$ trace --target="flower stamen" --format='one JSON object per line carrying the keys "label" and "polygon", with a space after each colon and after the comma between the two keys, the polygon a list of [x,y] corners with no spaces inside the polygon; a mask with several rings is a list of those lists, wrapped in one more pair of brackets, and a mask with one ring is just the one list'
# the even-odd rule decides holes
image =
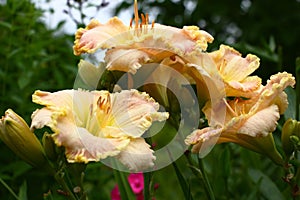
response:
{"label": "flower stamen", "polygon": [[104,112],[106,114],[108,114],[110,112],[111,104],[111,100],[110,95],[108,92],[106,95],[100,96],[97,102],[98,108]]}
{"label": "flower stamen", "polygon": [[230,112],[235,116],[237,116],[237,115],[236,111],[231,108],[233,107],[231,107],[226,99],[227,98],[223,98],[223,100],[225,104],[229,111]]}
{"label": "flower stamen", "polygon": [[[140,19],[139,15],[138,10],[137,0],[135,0],[134,5],[134,12],[135,30],[134,34],[138,36],[140,36],[143,32],[146,33],[148,32],[149,16],[147,12],[144,16],[144,14],[141,14],[141,21],[139,24]],[[133,20],[131,18],[129,27],[130,29],[132,28]],[[153,29],[154,25],[154,20],[152,23],[151,29]]]}

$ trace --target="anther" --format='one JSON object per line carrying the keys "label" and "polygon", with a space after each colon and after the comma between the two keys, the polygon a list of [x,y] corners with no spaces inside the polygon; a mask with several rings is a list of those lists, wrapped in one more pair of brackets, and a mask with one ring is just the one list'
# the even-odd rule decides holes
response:
{"label": "anther", "polygon": [[131,30],[132,27],[133,19],[131,17],[130,21],[130,25],[129,26]]}
{"label": "anther", "polygon": [[135,27],[137,30],[139,22],[138,9],[137,0],[135,0],[134,4],[134,8],[135,22]]}

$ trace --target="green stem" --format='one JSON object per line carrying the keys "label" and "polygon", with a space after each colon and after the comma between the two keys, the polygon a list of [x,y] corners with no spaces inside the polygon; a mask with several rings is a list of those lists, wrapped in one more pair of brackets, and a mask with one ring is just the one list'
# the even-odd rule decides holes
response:
{"label": "green stem", "polygon": [[206,174],[203,162],[203,160],[198,157],[198,166],[202,174],[203,179],[202,179],[206,190],[207,196],[208,194],[209,199],[214,200],[215,200],[215,197],[211,186],[209,182],[207,174]]}
{"label": "green stem", "polygon": [[184,178],[183,174],[180,171],[176,163],[177,162],[172,162],[172,165],[176,173],[178,181],[179,181],[180,185],[186,200],[191,200],[193,199],[191,193],[189,184],[188,184]]}
{"label": "green stem", "polygon": [[114,171],[114,175],[118,185],[119,190],[121,197],[122,200],[129,199],[134,199],[136,198],[127,180],[127,179],[126,175],[122,172],[115,169]]}
{"label": "green stem", "polygon": [[296,120],[299,121],[300,119],[299,112],[300,112],[299,108],[300,110],[299,104],[300,106],[300,57],[299,57],[297,58],[296,59],[296,67],[295,71],[296,75]]}
{"label": "green stem", "polygon": [[170,160],[172,161],[172,165],[174,169],[178,180],[184,195],[185,199],[187,200],[191,200],[193,199],[190,191],[190,187],[186,180],[185,179],[183,175],[180,171],[176,163],[172,157],[172,155],[168,149],[167,150],[167,151],[169,155]]}
{"label": "green stem", "polygon": [[203,182],[205,191],[207,196],[210,200],[215,200],[214,194],[212,188],[210,184],[206,173],[204,167],[202,160],[198,156],[198,166],[194,166],[196,165],[193,160],[190,153],[186,153],[185,155],[189,164],[189,166],[193,173]]}
{"label": "green stem", "polygon": [[70,200],[77,200],[77,199],[73,193],[68,186],[61,174],[61,172],[58,172],[54,177],[57,182],[58,182],[65,192],[67,192],[68,195],[66,197]]}
{"label": "green stem", "polygon": [[16,194],[5,182],[1,177],[0,180],[0,181],[7,190],[18,200],[19,200],[19,198]]}
{"label": "green stem", "polygon": [[146,200],[150,200],[151,183],[152,173],[150,172],[146,172],[148,173],[143,173],[144,179],[144,199]]}

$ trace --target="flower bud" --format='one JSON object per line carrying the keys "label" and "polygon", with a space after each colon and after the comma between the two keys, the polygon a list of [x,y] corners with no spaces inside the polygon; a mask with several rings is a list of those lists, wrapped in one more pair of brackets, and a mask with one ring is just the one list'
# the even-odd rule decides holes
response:
{"label": "flower bud", "polygon": [[53,162],[57,161],[58,156],[57,152],[57,148],[58,148],[55,144],[52,137],[50,133],[45,132],[43,136],[42,141],[45,153],[48,159]]}
{"label": "flower bud", "polygon": [[44,155],[43,148],[37,137],[30,130],[26,122],[19,116],[10,109],[5,112],[5,116],[2,117],[0,121],[0,139],[18,156],[25,161],[31,165],[35,167],[43,167],[47,161]]}
{"label": "flower bud", "polygon": [[287,157],[289,157],[295,149],[294,150],[295,144],[294,146],[295,141],[293,141],[294,139],[299,137],[300,135],[299,130],[300,132],[300,122],[296,121],[297,120],[288,119],[284,124],[282,130],[281,138],[282,144],[283,149]]}

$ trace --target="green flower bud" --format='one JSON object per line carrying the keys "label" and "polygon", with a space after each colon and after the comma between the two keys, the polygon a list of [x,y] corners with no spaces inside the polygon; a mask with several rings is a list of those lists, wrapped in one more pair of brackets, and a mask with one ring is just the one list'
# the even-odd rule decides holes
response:
{"label": "green flower bud", "polygon": [[297,140],[299,140],[300,132],[299,134],[300,128],[300,122],[296,121],[297,120],[288,119],[284,124],[282,130],[281,138],[282,144],[283,149],[287,157],[288,157],[293,153],[295,145],[298,141],[294,141]]}
{"label": "green flower bud", "polygon": [[52,137],[51,134],[50,134],[46,132],[47,133],[44,133],[42,140],[43,145],[45,153],[48,159],[53,162],[56,162],[58,157],[57,149],[58,147],[56,146]]}
{"label": "green flower bud", "polygon": [[0,121],[0,139],[18,156],[25,161],[31,165],[35,167],[44,167],[47,161],[44,155],[43,148],[37,137],[30,130],[26,122],[20,116],[15,113],[10,109],[5,112],[5,116],[2,117]]}

